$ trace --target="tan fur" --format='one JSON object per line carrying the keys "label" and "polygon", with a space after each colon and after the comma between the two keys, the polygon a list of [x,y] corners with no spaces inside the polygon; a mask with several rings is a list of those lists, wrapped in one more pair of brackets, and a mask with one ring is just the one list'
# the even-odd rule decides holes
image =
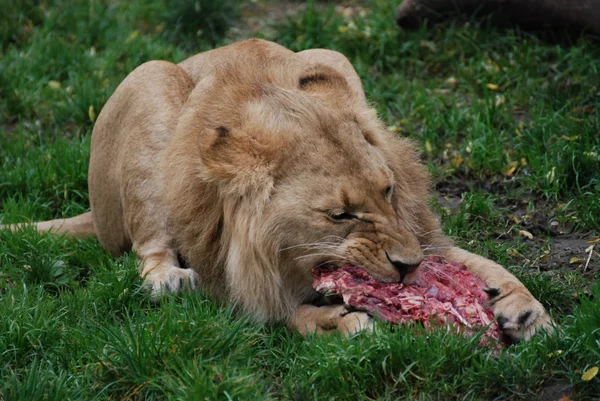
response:
{"label": "tan fur", "polygon": [[[368,105],[358,76],[343,54],[321,49],[295,53],[271,42],[249,40],[197,55],[177,65],[159,60],[141,65],[124,80],[104,107],[94,127],[89,174],[91,217],[98,240],[114,255],[132,248],[137,252],[141,271],[156,295],[165,290],[177,291],[185,283],[202,288],[216,298],[233,304],[260,321],[284,321],[303,333],[336,330],[352,333],[371,324],[366,314],[345,312],[338,306],[307,306],[317,296],[312,287],[311,268],[324,263],[340,265],[348,262],[362,266],[381,281],[397,281],[413,272],[424,256],[423,248],[461,262],[501,292],[494,307],[514,337],[528,337],[541,327],[548,329],[551,321],[544,309],[515,277],[497,264],[456,247],[441,233],[439,221],[429,209],[429,178],[410,141],[387,132]],[[180,268],[178,258],[183,259],[192,269]]]}

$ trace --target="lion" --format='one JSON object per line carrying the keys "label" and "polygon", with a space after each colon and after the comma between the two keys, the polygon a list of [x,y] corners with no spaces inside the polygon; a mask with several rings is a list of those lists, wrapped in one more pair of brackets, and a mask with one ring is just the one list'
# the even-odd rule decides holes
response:
{"label": "lion", "polygon": [[372,328],[372,319],[363,312],[350,312],[340,305],[319,305],[317,292],[313,291],[311,269],[323,265],[357,264],[381,282],[410,282],[425,255],[434,253],[463,264],[488,284],[491,306],[506,334],[516,340],[527,339],[540,330],[551,331],[553,322],[544,308],[516,277],[497,263],[457,247],[442,232],[439,220],[429,208],[430,178],[411,141],[388,132],[367,101],[359,77],[347,58],[338,52],[321,49],[294,52],[269,41],[251,39],[199,54],[177,64],[156,60],[142,64],[127,76],[104,106],[93,128],[89,169],[90,212],[72,218],[36,223],[37,230],[80,236],[94,235],[111,255],[135,250],[140,272],[155,297],[187,287],[197,288],[253,317],[258,322],[282,322],[303,334],[340,332],[348,334]]}

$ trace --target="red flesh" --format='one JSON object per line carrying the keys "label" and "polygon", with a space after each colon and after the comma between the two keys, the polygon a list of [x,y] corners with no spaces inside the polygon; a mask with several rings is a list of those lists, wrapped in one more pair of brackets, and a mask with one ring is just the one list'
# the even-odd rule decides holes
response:
{"label": "red flesh", "polygon": [[417,271],[417,281],[411,285],[378,282],[362,269],[354,266],[347,266],[334,270],[313,269],[314,282],[313,287],[320,293],[341,296],[345,304],[357,310],[364,310],[382,320],[396,325],[413,321],[419,322],[428,329],[432,322],[443,324],[456,328],[457,332],[472,334],[476,330],[487,327],[482,338],[497,340],[501,339],[501,331],[494,319],[493,313],[486,307],[488,295],[482,290],[487,287],[483,281],[467,271],[466,266],[459,263],[448,262],[439,257],[427,257]]}

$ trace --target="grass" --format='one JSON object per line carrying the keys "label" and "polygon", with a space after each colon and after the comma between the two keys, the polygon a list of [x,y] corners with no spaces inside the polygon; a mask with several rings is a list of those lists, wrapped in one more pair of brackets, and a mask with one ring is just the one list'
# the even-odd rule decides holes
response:
{"label": "grass", "polygon": [[[574,399],[593,400],[600,394],[600,378],[582,381],[582,374],[600,363],[600,284],[596,256],[585,274],[565,260],[562,270],[545,271],[543,258],[563,233],[598,235],[600,224],[599,47],[591,38],[576,37],[557,44],[515,29],[501,30],[483,22],[455,20],[409,32],[399,31],[393,22],[395,0],[371,0],[350,19],[325,4],[309,2],[299,15],[274,25],[272,39],[295,50],[322,46],[343,51],[357,68],[368,95],[390,128],[421,143],[424,158],[438,181],[461,189],[440,192],[440,201],[449,194],[455,204],[435,203],[448,233],[464,246],[501,262],[518,275],[561,324],[560,332],[496,353],[478,347],[475,341],[439,331],[425,334],[417,327],[397,330],[378,324],[376,333],[348,339],[333,337],[303,339],[279,326],[257,326],[197,292],[168,297],[153,305],[138,276],[133,254],[114,260],[94,241],[40,235],[30,230],[0,233],[0,400],[129,399],[334,399],[338,400],[437,399],[535,399],[551,392],[556,400],[566,392]],[[0,0],[3,13],[0,29],[0,220],[5,223],[75,215],[88,209],[86,175],[92,122],[120,81],[138,64],[151,59],[181,60],[189,55],[238,38],[227,31],[239,3],[222,1],[223,9],[210,9],[211,2],[182,1],[168,10],[164,1],[111,1],[36,2]],[[549,237],[546,227],[534,232],[536,243],[518,234],[540,217],[559,226],[559,237]],[[209,28],[202,14],[219,25]]]}

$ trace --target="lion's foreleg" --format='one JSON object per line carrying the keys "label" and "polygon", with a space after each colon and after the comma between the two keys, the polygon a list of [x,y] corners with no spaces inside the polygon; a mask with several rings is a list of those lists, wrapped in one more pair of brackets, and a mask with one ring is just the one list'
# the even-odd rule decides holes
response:
{"label": "lion's foreleg", "polygon": [[500,265],[490,260],[457,247],[451,247],[444,255],[447,259],[465,264],[471,272],[485,281],[489,288],[490,303],[497,318],[506,335],[516,340],[527,339],[541,329],[551,333],[553,324],[552,320],[545,309],[517,278]]}
{"label": "lion's foreleg", "polygon": [[192,269],[185,269],[180,267],[175,251],[158,240],[154,240],[139,244],[134,244],[138,259],[140,274],[151,288],[153,299],[167,292],[178,292],[185,287],[196,289],[198,280],[197,275]]}

